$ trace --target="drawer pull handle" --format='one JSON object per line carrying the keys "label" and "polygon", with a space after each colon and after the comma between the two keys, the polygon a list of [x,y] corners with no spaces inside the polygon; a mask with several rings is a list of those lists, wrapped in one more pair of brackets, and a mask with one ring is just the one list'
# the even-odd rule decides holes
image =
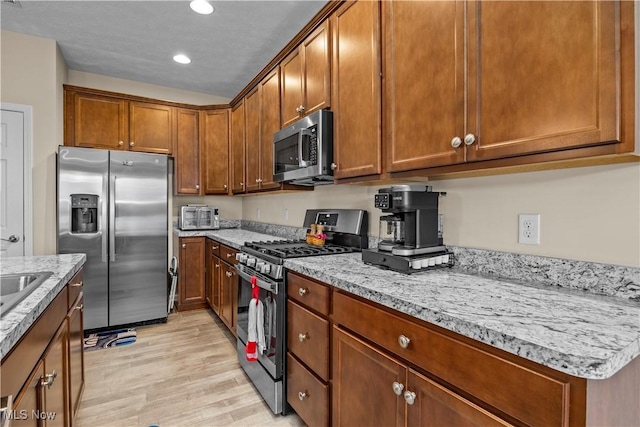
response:
{"label": "drawer pull handle", "polygon": [[220,265],[219,264],[215,264],[215,268],[220,268]]}
{"label": "drawer pull handle", "polygon": [[308,333],[300,333],[298,338],[300,342],[304,342],[304,341],[309,339],[310,338]]}
{"label": "drawer pull handle", "polygon": [[226,257],[227,255],[227,259],[228,258],[234,257],[236,255],[233,253],[227,253]]}
{"label": "drawer pull handle", "polygon": [[413,405],[415,401],[416,395],[415,393],[407,390],[407,391],[404,392],[404,398],[407,404],[412,405]]}
{"label": "drawer pull handle", "polygon": [[300,296],[302,296],[306,295],[309,291],[308,289],[304,288],[299,288],[298,292]]}
{"label": "drawer pull handle", "polygon": [[71,287],[81,287],[83,286],[83,282],[81,280],[80,282],[72,284]]}
{"label": "drawer pull handle", "polygon": [[404,389],[404,388],[403,384],[397,382],[393,382],[392,386],[393,390],[396,395],[401,396]]}
{"label": "drawer pull handle", "polygon": [[220,247],[216,246],[212,246],[212,248],[211,246],[212,250],[216,250]]}
{"label": "drawer pull handle", "polygon": [[400,335],[398,338],[398,342],[401,348],[405,349],[408,348],[409,344],[411,340],[407,337],[403,335]]}
{"label": "drawer pull handle", "polygon": [[81,304],[77,306],[73,309],[77,310],[82,311],[84,307],[84,306],[85,305]]}
{"label": "drawer pull handle", "polygon": [[233,275],[233,273],[228,271],[226,272],[225,273],[227,277],[232,277]]}
{"label": "drawer pull handle", "polygon": [[298,397],[300,401],[304,400],[304,399],[309,397],[308,393],[305,390],[304,392],[300,392],[298,393]]}
{"label": "drawer pull handle", "polygon": [[55,370],[50,374],[46,374],[44,379],[41,380],[41,386],[46,386],[47,388],[51,388],[57,376],[57,372]]}

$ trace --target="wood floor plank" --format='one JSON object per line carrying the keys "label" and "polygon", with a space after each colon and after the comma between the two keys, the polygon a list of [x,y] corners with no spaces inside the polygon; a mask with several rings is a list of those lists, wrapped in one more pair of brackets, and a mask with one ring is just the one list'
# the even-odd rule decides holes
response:
{"label": "wood floor plank", "polygon": [[161,427],[184,426],[305,426],[298,415],[274,416],[237,362],[235,339],[215,315],[207,309],[171,314],[167,323],[137,328],[137,340],[134,345],[85,352],[85,389],[75,424],[76,427],[95,426],[146,426],[157,425]]}

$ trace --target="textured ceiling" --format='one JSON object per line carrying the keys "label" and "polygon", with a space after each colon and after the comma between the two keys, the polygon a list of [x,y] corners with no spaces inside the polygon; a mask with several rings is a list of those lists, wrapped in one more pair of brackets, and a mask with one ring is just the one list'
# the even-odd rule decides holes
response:
{"label": "textured ceiling", "polygon": [[[232,98],[240,92],[313,17],[328,2],[319,1],[210,1],[216,11],[211,15],[199,15],[190,10],[188,1],[39,1],[21,0],[15,5],[3,1],[0,12],[0,28],[56,40],[70,69]],[[193,60],[189,65],[176,64],[171,58],[178,53],[184,53]]]}

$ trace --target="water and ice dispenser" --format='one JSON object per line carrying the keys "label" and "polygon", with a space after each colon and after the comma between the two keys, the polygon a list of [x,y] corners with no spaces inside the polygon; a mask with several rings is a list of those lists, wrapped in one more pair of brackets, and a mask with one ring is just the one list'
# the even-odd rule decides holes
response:
{"label": "water and ice dispenser", "polygon": [[72,217],[71,224],[71,233],[95,233],[98,229],[98,196],[90,194],[71,194],[71,213]]}

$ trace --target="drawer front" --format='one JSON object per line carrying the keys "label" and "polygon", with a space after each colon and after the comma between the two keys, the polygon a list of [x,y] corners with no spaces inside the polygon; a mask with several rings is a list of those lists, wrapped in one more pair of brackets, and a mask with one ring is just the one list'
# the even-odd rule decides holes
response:
{"label": "drawer front", "polygon": [[288,352],[287,357],[287,399],[289,403],[306,424],[311,427],[316,426],[328,426],[329,422],[329,387],[316,378],[294,357]]}
{"label": "drawer front", "polygon": [[330,304],[330,288],[324,285],[293,273],[288,273],[287,278],[287,290],[289,298],[296,300],[307,307],[318,312],[323,315],[328,316]]}
{"label": "drawer front", "polygon": [[208,239],[207,242],[208,248],[209,248],[208,252],[205,256],[215,256],[220,257],[221,253],[221,247],[222,245],[218,242],[212,239]]}
{"label": "drawer front", "polygon": [[[416,323],[393,314],[385,310],[335,291],[333,298],[334,323],[342,325],[462,390],[498,409],[529,425],[539,425],[558,426],[565,425],[568,419],[569,384],[516,364]],[[406,348],[401,347],[398,340],[402,334],[410,340]]]}
{"label": "drawer front", "polygon": [[290,300],[287,303],[288,314],[287,326],[288,338],[288,345],[287,350],[293,353],[320,377],[325,381],[328,381],[329,367],[329,334],[330,329],[329,322]]}
{"label": "drawer front", "polygon": [[224,245],[220,245],[220,258],[224,261],[230,264],[234,265],[236,263],[236,259],[235,257],[237,252],[238,251],[234,249]]}
{"label": "drawer front", "polygon": [[68,303],[67,305],[68,309],[71,309],[78,297],[82,291],[83,287],[83,271],[82,269],[76,273],[73,278],[69,281],[68,286],[69,291],[68,292]]}

